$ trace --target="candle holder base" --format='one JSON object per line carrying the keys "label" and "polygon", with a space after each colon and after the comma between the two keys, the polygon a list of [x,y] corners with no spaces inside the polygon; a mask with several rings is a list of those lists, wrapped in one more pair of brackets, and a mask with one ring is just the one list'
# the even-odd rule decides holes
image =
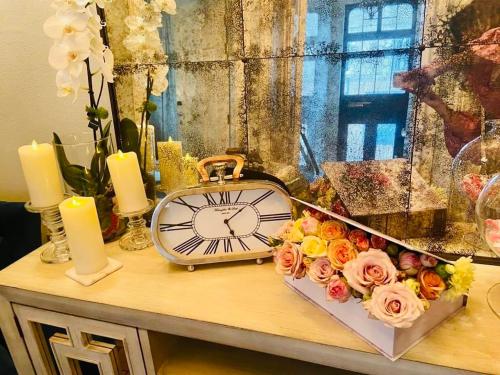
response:
{"label": "candle holder base", "polygon": [[119,207],[115,207],[115,213],[121,217],[125,217],[129,219],[127,232],[122,237],[119,241],[119,245],[121,249],[129,251],[135,251],[144,249],[153,245],[150,231],[146,226],[146,221],[143,217],[143,215],[149,212],[155,206],[152,200],[148,199],[148,206],[142,210],[129,213],[124,213],[119,211]]}
{"label": "candle holder base", "polygon": [[66,237],[62,220],[58,205],[55,205],[47,207],[39,207],[33,206],[31,202],[27,202],[25,205],[25,209],[29,212],[36,213],[40,213],[42,224],[47,227],[49,234],[50,242],[45,245],[40,255],[41,262],[53,264],[65,263],[71,260],[70,252]]}
{"label": "candle holder base", "polygon": [[95,273],[91,274],[81,275],[76,273],[75,267],[71,268],[65,272],[66,276],[83,285],[84,286],[89,286],[93,284],[114,272],[122,268],[123,264],[115,259],[108,258],[108,264],[101,270]]}

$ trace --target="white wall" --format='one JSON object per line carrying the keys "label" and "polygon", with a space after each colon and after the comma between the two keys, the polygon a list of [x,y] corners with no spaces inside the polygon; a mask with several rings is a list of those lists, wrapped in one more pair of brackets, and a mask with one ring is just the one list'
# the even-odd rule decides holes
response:
{"label": "white wall", "polygon": [[[72,133],[86,130],[84,107],[88,99],[83,92],[74,104],[70,98],[56,98],[55,71],[48,65],[47,58],[51,41],[43,34],[42,27],[43,23],[53,12],[49,0],[0,0],[0,200],[27,201],[27,193],[16,149],[21,145],[30,143],[34,138],[39,142],[51,142],[52,130],[61,133]],[[104,100],[107,102],[107,91]]]}

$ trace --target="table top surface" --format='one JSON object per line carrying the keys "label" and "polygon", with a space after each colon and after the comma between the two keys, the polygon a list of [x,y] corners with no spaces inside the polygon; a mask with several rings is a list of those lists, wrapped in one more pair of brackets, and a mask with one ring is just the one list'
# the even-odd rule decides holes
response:
{"label": "table top surface", "polygon": [[[369,353],[377,353],[374,349],[323,311],[301,297],[285,285],[281,276],[275,273],[273,265],[269,260],[260,266],[250,261],[197,267],[195,272],[187,272],[186,267],[176,265],[167,261],[152,248],[136,252],[121,251],[116,242],[105,246],[109,256],[123,263],[123,268],[89,287],[82,286],[64,275],[64,271],[72,267],[72,263],[53,265],[40,263],[38,249],[0,272],[0,285],[56,296],[211,323]],[[500,282],[500,267],[476,265],[476,279],[471,290],[467,307],[438,327],[428,336],[405,355],[405,359],[467,370],[490,373],[500,373],[500,320],[489,308],[486,298],[487,290],[493,285]]]}

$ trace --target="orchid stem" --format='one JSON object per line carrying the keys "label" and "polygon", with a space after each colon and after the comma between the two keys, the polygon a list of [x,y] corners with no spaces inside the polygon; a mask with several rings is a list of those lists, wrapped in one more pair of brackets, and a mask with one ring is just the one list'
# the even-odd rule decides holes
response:
{"label": "orchid stem", "polygon": [[[91,73],[89,57],[85,61],[87,73],[88,87],[89,85],[88,93],[89,95],[90,105],[93,109],[97,109],[97,105],[93,89],[92,73]],[[99,128],[101,139],[103,138],[103,130],[101,120],[98,116],[97,120]],[[96,137],[96,130],[94,130],[94,139],[97,140]]]}

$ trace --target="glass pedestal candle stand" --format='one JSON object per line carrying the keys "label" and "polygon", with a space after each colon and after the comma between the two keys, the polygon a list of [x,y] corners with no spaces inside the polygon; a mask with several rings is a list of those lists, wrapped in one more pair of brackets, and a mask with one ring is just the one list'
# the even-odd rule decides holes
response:
{"label": "glass pedestal candle stand", "polygon": [[151,238],[151,234],[150,230],[146,225],[146,221],[142,216],[146,214],[154,207],[154,202],[148,198],[148,206],[139,211],[126,213],[120,211],[118,206],[114,206],[114,212],[119,216],[128,219],[127,232],[123,235],[119,241],[120,248],[129,251],[134,251],[141,250],[153,245]]}
{"label": "glass pedestal candle stand", "polygon": [[45,245],[45,247],[40,256],[42,262],[55,264],[68,262],[71,258],[70,253],[62,220],[58,205],[54,205],[49,207],[35,207],[30,202],[25,203],[25,208],[28,212],[39,213],[41,217],[42,224],[45,225],[49,232],[50,242]]}

